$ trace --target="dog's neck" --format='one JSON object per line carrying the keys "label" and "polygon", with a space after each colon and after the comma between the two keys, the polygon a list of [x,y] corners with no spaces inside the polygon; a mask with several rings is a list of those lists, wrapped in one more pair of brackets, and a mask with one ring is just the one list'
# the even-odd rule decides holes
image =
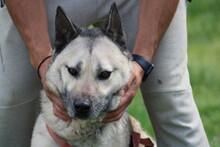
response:
{"label": "dog's neck", "polygon": [[[98,132],[97,131],[96,129],[96,133],[94,133],[94,134],[90,132],[91,133],[85,134],[83,136],[79,134],[77,135],[81,136],[81,138],[77,140],[70,139],[68,140],[67,138],[63,138],[57,135],[57,133],[56,133],[49,128],[47,124],[46,123],[46,127],[48,132],[54,141],[61,147],[70,147],[75,146],[73,145],[77,143],[78,144],[77,142],[80,141],[80,142],[87,138],[91,136],[94,137],[96,136],[94,135]],[[85,137],[86,136],[88,137]]]}
{"label": "dog's neck", "polygon": [[[141,144],[146,146],[153,147],[154,145],[150,138],[141,138],[140,133],[134,132],[136,131],[131,131],[131,135],[130,146],[134,147],[138,147]],[[64,139],[60,137],[55,133],[46,125],[48,131],[50,135],[57,144],[61,147],[71,147],[73,146]]]}
{"label": "dog's neck", "polygon": [[[71,144],[80,141],[80,142],[91,137],[95,139],[95,138],[101,134],[102,130],[107,124],[104,124],[100,122],[100,120],[87,121],[81,120],[76,120],[74,119],[70,122],[65,122],[60,119],[57,118],[55,121],[55,119],[51,120],[45,119],[47,120],[46,122],[49,129],[50,127],[51,132],[53,132],[58,136],[67,141]],[[52,125],[54,124],[61,124],[62,128],[57,128],[57,125]],[[52,121],[54,122],[51,122]]]}

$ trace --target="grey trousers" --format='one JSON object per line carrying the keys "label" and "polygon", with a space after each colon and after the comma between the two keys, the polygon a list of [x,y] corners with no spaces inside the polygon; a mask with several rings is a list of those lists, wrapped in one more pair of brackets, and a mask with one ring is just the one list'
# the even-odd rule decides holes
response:
{"label": "grey trousers", "polygon": [[171,23],[168,29],[162,39],[158,47],[155,55],[153,61],[155,65],[155,69],[146,81],[141,85],[141,89],[145,104],[149,114],[155,133],[158,147],[208,147],[209,145],[197,108],[194,101],[191,88],[187,66],[187,40],[186,17],[186,3],[184,0],[180,0],[177,10]]}
{"label": "grey trousers", "polygon": [[[178,8],[170,26],[159,45],[154,58],[155,69],[145,83],[141,84],[141,89],[147,109],[155,131],[158,146],[167,147],[209,147],[208,142],[196,107],[194,102],[190,85],[187,67],[187,47],[186,24],[186,4],[185,0],[180,0]],[[0,9],[0,147],[26,147],[30,146],[30,142],[33,125],[36,117],[36,102],[41,88],[41,84],[35,72],[31,66],[25,45],[11,20],[6,7]],[[99,0],[89,0],[85,1],[77,0],[68,1],[56,0],[47,0],[48,26],[52,45],[54,38],[54,22],[56,9],[57,5],[61,5],[73,22],[79,26],[85,26],[96,22],[105,18],[113,1]],[[133,49],[137,28],[137,22],[139,6],[139,0],[115,0],[118,5],[126,35],[129,49]]]}

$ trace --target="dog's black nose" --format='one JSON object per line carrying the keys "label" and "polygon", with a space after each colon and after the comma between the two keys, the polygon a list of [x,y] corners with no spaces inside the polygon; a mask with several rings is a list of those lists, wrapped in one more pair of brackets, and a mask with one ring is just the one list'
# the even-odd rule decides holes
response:
{"label": "dog's black nose", "polygon": [[79,100],[75,100],[73,106],[74,104],[74,108],[77,114],[77,116],[82,118],[87,116],[88,115],[91,108],[91,101],[87,100],[81,100],[77,99]]}

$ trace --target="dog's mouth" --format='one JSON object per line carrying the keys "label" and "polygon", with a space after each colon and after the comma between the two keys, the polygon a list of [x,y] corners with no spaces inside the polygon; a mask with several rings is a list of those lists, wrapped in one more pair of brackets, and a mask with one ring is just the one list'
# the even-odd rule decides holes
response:
{"label": "dog's mouth", "polygon": [[98,97],[92,96],[84,98],[80,98],[73,94],[66,94],[68,93],[62,94],[61,98],[67,110],[69,116],[73,118],[73,119],[90,120],[102,120],[106,113],[115,109],[116,109],[120,100],[119,91],[116,92],[107,96],[102,96]]}

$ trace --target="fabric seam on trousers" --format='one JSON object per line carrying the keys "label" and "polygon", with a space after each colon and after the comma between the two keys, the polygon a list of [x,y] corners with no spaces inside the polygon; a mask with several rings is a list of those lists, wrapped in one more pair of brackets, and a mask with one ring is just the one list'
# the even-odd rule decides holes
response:
{"label": "fabric seam on trousers", "polygon": [[0,106],[0,109],[5,109],[10,108],[17,107],[21,105],[23,105],[29,103],[34,100],[39,98],[37,97],[38,98],[34,98],[24,102],[12,105],[4,106]]}
{"label": "fabric seam on trousers", "polygon": [[171,93],[182,92],[180,93],[188,92],[192,92],[192,89],[185,89],[187,90],[182,90],[168,91],[157,91],[159,92],[154,91],[150,92],[152,91],[141,91],[144,93],[148,93],[157,94],[162,93],[160,94],[164,93],[162,94],[167,93]]}

